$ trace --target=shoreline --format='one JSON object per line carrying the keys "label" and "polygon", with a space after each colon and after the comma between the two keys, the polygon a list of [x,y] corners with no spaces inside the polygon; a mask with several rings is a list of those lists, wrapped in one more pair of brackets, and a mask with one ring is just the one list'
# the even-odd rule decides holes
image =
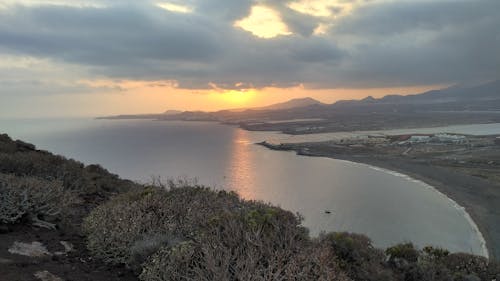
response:
{"label": "shoreline", "polygon": [[[376,170],[380,170],[394,175],[403,177],[420,182],[434,191],[450,200],[453,205],[459,209],[463,210],[465,218],[479,237],[484,254],[488,258],[497,260],[500,256],[500,237],[491,233],[500,233],[500,226],[495,224],[484,210],[483,206],[471,199],[471,191],[475,193],[475,197],[487,198],[488,194],[479,195],[479,192],[474,192],[477,187],[484,186],[484,181],[480,179],[474,179],[462,180],[467,176],[445,168],[428,165],[424,165],[417,163],[412,163],[403,159],[393,157],[381,158],[383,157],[337,154],[333,155],[308,152],[292,149],[285,149],[274,146],[269,146],[263,143],[257,143],[273,150],[283,150],[294,151],[298,156],[318,157],[322,157],[364,165]],[[447,183],[443,178],[450,179],[454,183]]]}
{"label": "shoreline", "polygon": [[422,184],[425,188],[429,189],[451,202],[452,205],[459,211],[463,213],[463,215],[470,225],[473,230],[479,238],[481,246],[483,252],[482,255],[489,259],[491,250],[488,246],[489,244],[486,240],[480,228],[476,222],[469,213],[465,207],[461,205],[452,198],[444,193],[434,186],[429,184],[422,179],[416,177],[410,176],[406,174],[392,169],[388,169],[381,167],[365,163],[328,157],[328,158],[335,159],[341,161],[345,161],[365,166],[375,170],[380,171],[399,177]]}
{"label": "shoreline", "polygon": [[500,249],[493,247],[494,242],[488,231],[489,227],[483,218],[474,210],[475,208],[469,203],[464,200],[457,192],[453,192],[453,187],[442,182],[419,173],[411,169],[404,169],[390,163],[384,164],[384,161],[374,159],[351,157],[338,157],[314,155],[297,154],[300,155],[318,157],[324,157],[338,160],[347,161],[369,166],[371,168],[382,170],[389,173],[395,173],[407,178],[418,181],[430,187],[438,193],[445,197],[458,207],[463,209],[465,217],[469,222],[474,230],[478,233],[483,249],[487,258],[497,259]]}

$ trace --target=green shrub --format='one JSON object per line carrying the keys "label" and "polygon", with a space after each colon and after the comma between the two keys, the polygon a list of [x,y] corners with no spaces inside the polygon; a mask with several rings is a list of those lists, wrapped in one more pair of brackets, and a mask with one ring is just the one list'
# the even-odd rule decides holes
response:
{"label": "green shrub", "polygon": [[25,219],[27,219],[42,226],[51,226],[47,223],[43,224],[41,219],[59,216],[68,206],[76,202],[76,198],[73,193],[64,189],[60,182],[54,181],[49,181],[28,177],[17,177],[13,175],[0,174],[0,223],[7,224],[17,223]]}
{"label": "green shrub", "polygon": [[411,243],[406,243],[402,244],[399,244],[389,248],[385,251],[388,256],[390,261],[403,260],[409,263],[415,263],[418,261],[420,254],[419,250],[415,248],[413,244]]}
{"label": "green shrub", "polygon": [[423,248],[421,255],[421,259],[422,259],[433,262],[439,262],[443,260],[445,258],[451,254],[448,250],[442,248],[438,248],[430,246],[427,246]]}
{"label": "green shrub", "polygon": [[320,243],[325,247],[329,248],[338,260],[340,268],[346,272],[348,276],[354,280],[366,281],[375,280],[393,280],[394,278],[391,272],[386,268],[385,263],[386,257],[382,251],[373,247],[371,240],[364,235],[341,232],[343,233],[331,233],[320,236]]}

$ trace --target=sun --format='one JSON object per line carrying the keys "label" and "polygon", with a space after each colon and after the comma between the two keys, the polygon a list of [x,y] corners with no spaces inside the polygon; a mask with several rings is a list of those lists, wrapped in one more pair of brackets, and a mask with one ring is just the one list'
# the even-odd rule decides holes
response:
{"label": "sun", "polygon": [[249,103],[252,100],[256,93],[256,91],[252,89],[248,90],[227,90],[222,93],[221,94],[223,100],[227,103],[237,105],[245,105]]}

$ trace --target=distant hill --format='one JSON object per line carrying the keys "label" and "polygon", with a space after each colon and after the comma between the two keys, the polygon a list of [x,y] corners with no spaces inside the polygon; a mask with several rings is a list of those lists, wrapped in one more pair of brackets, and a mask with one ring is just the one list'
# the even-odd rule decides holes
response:
{"label": "distant hill", "polygon": [[250,111],[266,111],[283,110],[318,105],[326,105],[319,101],[309,97],[301,98],[292,99],[286,102],[278,103],[263,107],[245,108],[222,110],[215,112],[193,111],[168,110],[159,114],[135,114],[137,115],[129,114],[119,115],[113,116],[99,117],[96,119],[150,119],[173,120],[219,120],[218,116],[232,115]]}
{"label": "distant hill", "polygon": [[378,99],[373,98],[371,96],[361,100],[346,100],[335,103],[336,106],[349,105],[383,104],[433,104],[454,103],[469,102],[473,101],[474,103],[483,102],[487,102],[493,100],[500,100],[500,80],[495,81],[473,86],[454,86],[437,90],[433,90],[419,94],[409,95],[388,95]]}
{"label": "distant hill", "polygon": [[172,115],[181,113],[184,111],[176,110],[168,110],[163,113],[165,115]]}
{"label": "distant hill", "polygon": [[281,110],[294,108],[303,107],[314,105],[323,105],[323,103],[319,101],[309,97],[305,97],[307,98],[300,98],[292,99],[288,101],[267,106],[263,107],[253,108],[251,109],[258,110]]}

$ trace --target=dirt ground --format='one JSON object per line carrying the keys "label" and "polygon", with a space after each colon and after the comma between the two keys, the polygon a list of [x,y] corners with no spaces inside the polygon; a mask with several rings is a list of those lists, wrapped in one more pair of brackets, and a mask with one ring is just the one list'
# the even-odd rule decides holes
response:
{"label": "dirt ground", "polygon": [[[92,259],[85,249],[84,238],[75,231],[58,229],[54,230],[43,229],[27,225],[10,227],[8,230],[5,227],[0,230],[0,280],[5,281],[19,281],[42,280],[35,277],[35,273],[41,271],[47,271],[65,281],[105,281],[122,280],[127,281],[138,280],[130,271],[125,268],[107,266],[102,262]],[[64,248],[60,241],[65,241],[70,243],[74,246],[74,250],[66,254],[58,255],[49,255],[41,257],[30,257],[17,254],[12,254],[8,250],[16,242],[31,243],[37,241],[45,245],[49,252],[53,253],[58,252],[64,252]]]}

